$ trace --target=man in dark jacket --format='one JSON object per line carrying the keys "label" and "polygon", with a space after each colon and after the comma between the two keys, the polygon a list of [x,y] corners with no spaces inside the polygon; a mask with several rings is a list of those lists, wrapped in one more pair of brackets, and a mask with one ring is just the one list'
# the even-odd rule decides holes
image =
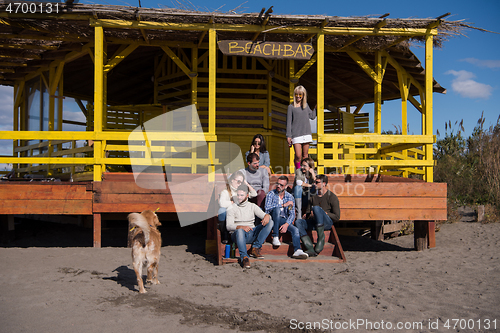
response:
{"label": "man in dark jacket", "polygon": [[[302,242],[306,248],[306,252],[310,257],[319,254],[323,249],[325,242],[324,230],[330,230],[334,222],[338,221],[340,218],[340,214],[339,201],[336,195],[327,189],[328,179],[326,175],[318,175],[315,182],[317,190],[317,194],[310,197],[307,209],[302,219],[298,219],[295,224],[299,231]],[[318,238],[315,248],[307,232],[309,230],[313,230],[314,228],[317,232]]]}

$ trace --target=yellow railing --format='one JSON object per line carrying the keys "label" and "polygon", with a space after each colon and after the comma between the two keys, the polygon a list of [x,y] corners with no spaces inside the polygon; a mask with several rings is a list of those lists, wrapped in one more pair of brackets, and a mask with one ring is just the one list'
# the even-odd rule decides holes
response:
{"label": "yellow railing", "polygon": [[[15,154],[22,154],[27,156],[0,157],[0,163],[19,165],[24,165],[16,172],[35,172],[64,167],[73,167],[79,165],[87,165],[91,166],[100,165],[102,170],[106,170],[106,166],[115,165],[151,165],[152,161],[161,160],[161,164],[173,167],[188,167],[195,171],[197,166],[213,169],[219,162],[211,152],[211,143],[216,141],[216,136],[203,133],[169,132],[147,132],[147,140],[142,132],[72,132],[52,131],[1,131],[0,140],[47,140],[40,143],[15,148]],[[60,146],[68,142],[73,142],[72,149],[64,149],[60,148],[54,151],[46,148],[56,145]],[[76,148],[74,143],[79,140],[90,142],[88,146]],[[205,153],[201,154],[196,149],[192,149],[193,142],[197,142],[196,146],[204,148]],[[123,157],[131,152],[139,152],[140,158],[136,153],[133,158]],[[102,153],[96,154],[95,147],[102,147]],[[117,144],[106,144],[107,141],[120,142]],[[35,151],[40,149],[47,150],[41,153]],[[134,141],[134,145],[128,145],[129,141]],[[180,153],[177,158],[174,153]],[[99,172],[94,168],[93,172]],[[39,164],[37,167],[32,164]],[[164,143],[168,141],[168,146]]]}
{"label": "yellow railing", "polygon": [[[309,154],[316,157],[319,173],[324,173],[325,169],[335,168],[335,172],[344,174],[359,173],[380,173],[407,176],[411,174],[424,175],[426,167],[432,167],[435,162],[431,159],[427,159],[422,147],[427,144],[433,144],[436,136],[428,135],[389,135],[367,134],[324,134],[319,136],[313,133],[313,140],[317,140],[317,144],[310,147]],[[294,172],[293,160],[295,151],[290,146],[290,171]],[[317,153],[322,150],[322,154]],[[381,147],[377,148],[378,143]]]}

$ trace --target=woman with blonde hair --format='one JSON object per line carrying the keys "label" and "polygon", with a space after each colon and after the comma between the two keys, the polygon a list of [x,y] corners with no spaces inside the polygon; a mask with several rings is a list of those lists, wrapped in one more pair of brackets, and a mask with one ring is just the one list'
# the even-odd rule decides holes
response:
{"label": "woman with blonde hair", "polygon": [[253,187],[249,185],[244,176],[243,172],[239,171],[235,171],[229,178],[226,184],[226,189],[222,191],[219,195],[219,205],[220,207],[218,212],[219,228],[221,232],[223,240],[223,243],[226,243],[229,238],[225,223],[227,211],[231,209],[233,203],[238,202],[237,197],[237,188],[242,184],[246,184],[249,189],[249,197],[252,198],[257,196],[257,193]]}
{"label": "woman with blonde hair", "polygon": [[303,86],[299,85],[294,90],[294,102],[288,107],[287,116],[286,136],[289,146],[294,146],[295,155],[294,162],[296,170],[300,168],[300,161],[308,157],[309,144],[313,142],[312,137],[312,133],[309,119],[314,120],[316,117],[316,108],[312,111],[307,103],[307,91]]}

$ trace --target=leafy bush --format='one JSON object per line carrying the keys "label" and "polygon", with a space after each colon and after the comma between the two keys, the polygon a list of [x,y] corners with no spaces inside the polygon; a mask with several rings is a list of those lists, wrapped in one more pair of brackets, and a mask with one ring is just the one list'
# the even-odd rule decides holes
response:
{"label": "leafy bush", "polygon": [[463,129],[463,120],[458,125],[458,131],[453,130],[450,122],[445,125],[446,133],[444,139],[438,140],[434,152],[436,163],[434,170],[434,181],[439,182],[446,182],[448,186],[448,199],[456,204],[463,205],[489,204],[495,206],[500,213],[500,116],[495,125],[487,129],[484,128],[485,119],[482,114],[471,135],[466,140],[462,135]]}

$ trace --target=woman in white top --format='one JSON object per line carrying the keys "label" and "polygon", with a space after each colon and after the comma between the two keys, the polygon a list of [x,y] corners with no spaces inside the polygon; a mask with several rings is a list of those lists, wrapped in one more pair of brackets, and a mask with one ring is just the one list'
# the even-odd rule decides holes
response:
{"label": "woman in white top", "polygon": [[226,214],[227,212],[235,202],[238,203],[236,192],[238,188],[242,183],[248,186],[249,193],[248,194],[249,198],[257,197],[257,192],[245,179],[245,177],[241,171],[237,171],[231,175],[226,185],[226,189],[222,191],[219,195],[219,206],[220,206],[218,214],[219,222],[219,229],[224,232],[226,232]]}
{"label": "woman in white top", "polygon": [[243,183],[247,185],[249,189],[249,197],[256,197],[257,193],[253,187],[245,180],[243,172],[239,171],[235,171],[230,177],[226,185],[226,189],[222,191],[219,195],[219,203],[220,207],[218,212],[219,228],[222,232],[223,242],[228,240],[227,230],[226,229],[225,223],[227,212],[232,207],[233,203],[238,202],[237,197],[237,188]]}

